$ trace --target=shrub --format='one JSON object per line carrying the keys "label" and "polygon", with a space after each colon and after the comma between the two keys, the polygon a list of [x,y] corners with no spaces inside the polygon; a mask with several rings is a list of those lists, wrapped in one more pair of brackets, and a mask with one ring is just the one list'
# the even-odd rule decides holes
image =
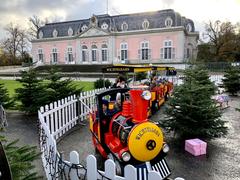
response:
{"label": "shrub", "polygon": [[109,79],[103,79],[101,78],[97,80],[94,82],[94,87],[95,89],[102,88],[104,87],[104,83],[106,88],[109,88],[111,85],[111,83]]}
{"label": "shrub", "polygon": [[228,70],[227,70],[225,74],[224,74],[223,85],[222,85],[225,89],[228,92],[232,94],[230,95],[236,95],[240,89],[240,70],[237,68],[232,68]]}

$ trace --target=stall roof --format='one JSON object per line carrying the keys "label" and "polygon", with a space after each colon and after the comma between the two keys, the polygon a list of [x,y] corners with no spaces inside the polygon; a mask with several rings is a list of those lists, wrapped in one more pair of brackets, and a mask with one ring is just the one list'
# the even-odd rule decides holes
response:
{"label": "stall roof", "polygon": [[110,66],[102,69],[102,72],[105,73],[115,73],[132,72],[134,73],[139,72],[145,72],[153,70],[163,71],[166,70],[176,70],[174,69],[176,68],[167,66],[153,65],[112,65],[114,66]]}

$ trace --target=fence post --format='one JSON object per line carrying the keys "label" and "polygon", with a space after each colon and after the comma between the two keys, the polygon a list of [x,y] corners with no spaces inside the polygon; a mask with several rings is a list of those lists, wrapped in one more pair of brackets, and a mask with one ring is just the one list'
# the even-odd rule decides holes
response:
{"label": "fence post", "polygon": [[[70,162],[72,166],[74,165],[78,165],[80,163],[79,160],[79,154],[75,151],[71,151],[70,154]],[[69,175],[71,180],[75,180],[75,179],[77,180],[78,178],[78,172],[77,174],[78,169],[73,169],[71,170]]]}
{"label": "fence post", "polygon": [[88,155],[87,160],[87,179],[90,180],[97,180],[98,174],[97,166],[97,162],[95,156],[91,155]]}
{"label": "fence post", "polygon": [[124,171],[125,179],[128,180],[137,180],[137,173],[136,168],[131,165],[128,165],[124,167]]}
{"label": "fence post", "polygon": [[106,161],[105,162],[105,167],[104,172],[105,170],[105,176],[110,179],[115,179],[116,173],[116,165],[113,160],[109,159]]}

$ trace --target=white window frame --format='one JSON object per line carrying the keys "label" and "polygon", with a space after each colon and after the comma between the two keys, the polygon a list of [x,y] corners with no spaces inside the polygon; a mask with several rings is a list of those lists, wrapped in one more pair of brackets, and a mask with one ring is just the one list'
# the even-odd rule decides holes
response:
{"label": "white window frame", "polygon": [[[123,22],[121,26],[122,31],[127,31],[128,29],[128,24],[125,22]],[[124,26],[125,26],[125,27],[124,28]]]}
{"label": "white window frame", "polygon": [[102,62],[108,62],[108,45],[106,44],[102,44],[101,49],[101,58]]}
{"label": "white window frame", "polygon": [[128,44],[125,42],[124,42],[120,44],[120,59],[121,61],[125,61],[128,60]]}
{"label": "white window frame", "polygon": [[171,17],[167,17],[165,20],[165,26],[168,27],[172,27],[173,23],[173,21]]}
{"label": "white window frame", "polygon": [[[88,47],[86,45],[82,45],[82,54],[81,52],[82,56],[82,62],[88,62]],[[85,47],[86,47],[86,48],[85,49]]]}
{"label": "white window frame", "polygon": [[97,62],[97,50],[98,50],[96,45],[92,45],[91,50],[91,56],[92,62]]}
{"label": "white window frame", "polygon": [[88,27],[85,23],[81,28],[81,30],[82,32],[86,30]]}
{"label": "white window frame", "polygon": [[52,47],[51,59],[51,63],[55,64],[58,63],[58,55],[59,57],[58,52],[58,50],[55,46],[53,49]]}
{"label": "white window frame", "polygon": [[149,28],[149,21],[146,19],[145,19],[142,24],[142,28],[145,30]]}
{"label": "white window frame", "polygon": [[163,43],[163,48],[161,48],[160,53],[160,59],[169,60],[175,59],[175,47],[173,45],[173,41],[171,40],[165,40]]}
{"label": "white window frame", "polygon": [[38,51],[37,55],[38,53],[38,62],[43,63],[44,61],[44,56],[43,49],[41,48],[39,48]]}
{"label": "white window frame", "polygon": [[149,46],[149,41],[143,41],[140,43],[139,58],[140,60],[147,61],[151,59],[151,52]]}
{"label": "white window frame", "polygon": [[108,29],[108,25],[105,21],[101,26],[102,29],[107,30]]}
{"label": "white window frame", "polygon": [[71,63],[70,64],[74,62],[73,51],[73,50],[72,46],[68,46],[70,47],[67,47],[67,55],[66,53],[67,57],[67,63]]}

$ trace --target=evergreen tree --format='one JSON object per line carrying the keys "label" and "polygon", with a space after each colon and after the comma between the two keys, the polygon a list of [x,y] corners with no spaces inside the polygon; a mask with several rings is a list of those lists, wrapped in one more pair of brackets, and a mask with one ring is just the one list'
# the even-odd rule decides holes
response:
{"label": "evergreen tree", "polygon": [[229,68],[231,69],[227,70],[222,81],[223,81],[223,87],[225,88],[226,92],[232,93],[230,94],[232,95],[236,95],[240,90],[240,69],[234,68]]}
{"label": "evergreen tree", "polygon": [[4,108],[8,108],[13,105],[13,102],[9,96],[7,89],[4,87],[4,84],[0,83],[0,104],[3,105]]}
{"label": "evergreen tree", "polygon": [[184,139],[189,138],[204,138],[209,139],[221,136],[227,134],[227,129],[224,125],[226,122],[220,119],[221,115],[220,111],[217,107],[215,103],[211,98],[214,93],[214,87],[205,71],[198,68],[189,69],[184,72],[185,76],[184,83],[174,89],[173,97],[169,99],[166,110],[168,117],[160,122],[163,127],[170,131],[174,131],[176,135],[180,138]]}
{"label": "evergreen tree", "polygon": [[30,71],[22,71],[21,74],[21,79],[18,79],[18,81],[22,83],[22,87],[15,90],[16,92],[16,96],[15,98],[21,102],[20,109],[21,110],[25,111],[25,112],[30,114],[35,113],[38,111],[39,107],[46,104],[48,98],[49,98],[47,93],[46,92],[46,88],[42,81],[43,80],[38,79],[37,76],[37,72],[33,69],[28,70]]}
{"label": "evergreen tree", "polygon": [[24,145],[26,146],[18,146],[15,144],[19,141],[13,141],[9,143],[8,142],[5,137],[0,135],[0,141],[5,143],[3,145],[5,152],[7,158],[9,163],[13,179],[16,180],[31,180],[40,179],[40,178],[35,170],[35,166],[31,163],[35,160],[39,158],[39,153],[37,152],[37,148],[34,146]]}
{"label": "evergreen tree", "polygon": [[47,90],[49,98],[47,103],[45,104],[49,103],[62,99],[74,94],[78,95],[82,90],[82,89],[83,88],[79,89],[73,84],[71,79],[66,79],[62,80],[62,76],[63,77],[58,71],[58,69],[54,68],[53,68],[48,71],[48,75],[46,79],[50,81],[47,84]]}
{"label": "evergreen tree", "polygon": [[94,88],[96,89],[103,88],[105,86],[107,88],[109,88],[111,85],[111,83],[109,79],[105,79],[101,78],[97,80],[94,82]]}

